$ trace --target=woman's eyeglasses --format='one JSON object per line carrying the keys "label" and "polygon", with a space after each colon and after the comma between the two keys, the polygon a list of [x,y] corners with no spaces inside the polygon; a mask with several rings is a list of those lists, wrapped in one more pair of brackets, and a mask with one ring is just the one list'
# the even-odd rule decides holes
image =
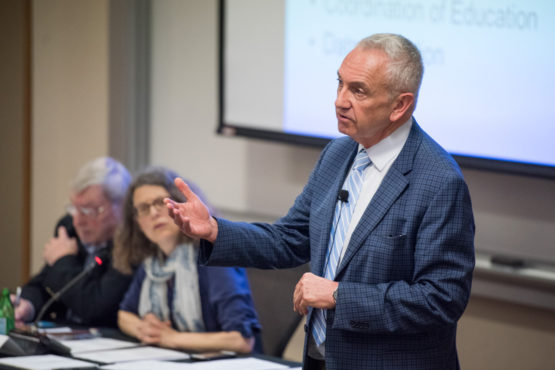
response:
{"label": "woman's eyeglasses", "polygon": [[141,203],[134,207],[135,211],[135,214],[139,217],[143,217],[148,216],[151,212],[151,207],[154,207],[156,211],[160,212],[167,208],[163,200],[167,197],[159,197],[154,200],[150,203]]}

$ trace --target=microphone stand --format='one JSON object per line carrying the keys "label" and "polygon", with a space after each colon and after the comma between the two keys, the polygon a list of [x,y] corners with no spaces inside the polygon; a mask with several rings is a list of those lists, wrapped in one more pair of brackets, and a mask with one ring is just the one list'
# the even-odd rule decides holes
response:
{"label": "microphone stand", "polygon": [[90,263],[84,269],[57,292],[43,305],[36,318],[30,327],[32,332],[37,332],[39,327],[39,323],[49,307],[55,302],[68,290],[92,270],[98,264],[102,263],[100,259],[100,263],[96,260]]}
{"label": "microphone stand", "polygon": [[[18,342],[21,347],[21,351],[26,354],[31,354],[54,353],[62,355],[71,355],[71,349],[48,335],[39,333],[39,325],[40,321],[50,306],[62,296],[67,291],[91,271],[95,267],[102,264],[102,259],[95,255],[95,260],[90,263],[78,274],[73,278],[49,299],[43,306],[33,322],[27,330],[22,330],[14,329],[9,334],[10,337]],[[19,352],[14,352],[14,354],[19,355]]]}

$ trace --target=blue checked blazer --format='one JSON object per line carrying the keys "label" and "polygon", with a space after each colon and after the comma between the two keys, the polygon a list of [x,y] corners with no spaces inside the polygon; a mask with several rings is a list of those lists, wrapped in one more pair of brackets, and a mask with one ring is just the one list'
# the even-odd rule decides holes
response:
{"label": "blue checked blazer", "polygon": [[[459,368],[455,341],[457,323],[469,299],[474,261],[474,223],[469,192],[459,168],[451,157],[414,122],[408,139],[364,213],[353,234],[335,278],[339,283],[336,308],[327,311],[326,348],[326,369],[427,369],[447,370]],[[348,137],[332,140],[323,151],[306,185],[287,214],[273,225],[239,223],[218,219],[219,233],[215,244],[201,243],[200,263],[248,266],[263,268],[288,268],[310,261],[312,273],[322,276],[337,195],[357,150],[357,143]]]}

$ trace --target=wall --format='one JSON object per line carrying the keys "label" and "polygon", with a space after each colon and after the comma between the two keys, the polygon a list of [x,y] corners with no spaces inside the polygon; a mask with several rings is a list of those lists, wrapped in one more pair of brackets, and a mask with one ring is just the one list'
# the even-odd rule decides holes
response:
{"label": "wall", "polygon": [[306,181],[318,155],[318,150],[238,138],[231,139],[216,135],[218,83],[217,76],[217,10],[216,1],[173,1],[153,2],[151,117],[151,159],[153,163],[166,165],[198,183],[209,197],[220,209],[273,216],[284,214]]}
{"label": "wall", "polygon": [[457,340],[461,369],[484,370],[543,370],[555,368],[555,355],[553,350],[555,346],[555,316],[552,310],[546,310],[479,297],[473,296],[460,322]]}
{"label": "wall", "polygon": [[0,49],[2,53],[0,60],[0,172],[2,176],[0,198],[2,209],[0,216],[0,235],[2,235],[2,243],[0,249],[0,288],[20,285],[26,278],[28,266],[28,229],[27,225],[29,212],[28,187],[29,161],[28,157],[29,141],[29,72],[28,68],[29,30],[29,1],[0,1]]}
{"label": "wall", "polygon": [[32,69],[33,83],[32,106],[32,189],[31,200],[32,208],[31,229],[32,261],[31,268],[34,273],[43,265],[42,256],[43,246],[52,236],[55,223],[64,212],[69,200],[69,183],[81,165],[95,157],[108,154],[108,2],[104,0],[55,0],[41,1],[37,0],[32,3],[33,30]]}
{"label": "wall", "polygon": [[[272,220],[285,212],[302,188],[318,156],[318,150],[239,138],[223,138],[215,134],[217,119],[217,1],[178,1],[153,2],[151,133],[151,158],[154,163],[170,166],[199,184],[213,203],[232,218],[246,219]],[[473,295],[469,307],[461,321],[459,339],[460,358],[464,369],[496,369],[549,368],[555,361],[555,328],[553,324],[553,312]],[[513,243],[517,237],[532,243],[542,243],[548,247],[552,241],[551,234],[555,228],[554,191],[553,181],[520,177],[472,170],[464,170],[473,197],[478,231],[476,242],[481,245],[492,243]]]}
{"label": "wall", "polygon": [[478,227],[476,242],[482,251],[487,251],[493,253],[506,253],[516,257],[520,257],[534,261],[545,261],[555,264],[555,206],[555,180],[519,176],[466,169],[464,173],[472,194],[473,204]]}

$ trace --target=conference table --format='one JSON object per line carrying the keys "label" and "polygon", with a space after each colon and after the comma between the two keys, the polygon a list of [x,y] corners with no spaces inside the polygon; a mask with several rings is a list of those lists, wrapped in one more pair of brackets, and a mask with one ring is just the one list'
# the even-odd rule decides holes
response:
{"label": "conference table", "polygon": [[124,370],[128,369],[169,370],[191,369],[195,370],[208,369],[214,370],[243,369],[257,370],[300,369],[303,364],[261,354],[243,355],[237,355],[231,352],[191,353],[142,345],[132,338],[113,328],[97,328],[65,327],[61,326],[47,329],[34,337],[41,337],[41,343],[29,345],[31,337],[27,338],[25,333],[11,333],[9,338],[21,348],[25,348],[26,356],[10,356],[5,353],[0,354],[0,369],[50,369],[54,368],[73,369],[101,369]]}

